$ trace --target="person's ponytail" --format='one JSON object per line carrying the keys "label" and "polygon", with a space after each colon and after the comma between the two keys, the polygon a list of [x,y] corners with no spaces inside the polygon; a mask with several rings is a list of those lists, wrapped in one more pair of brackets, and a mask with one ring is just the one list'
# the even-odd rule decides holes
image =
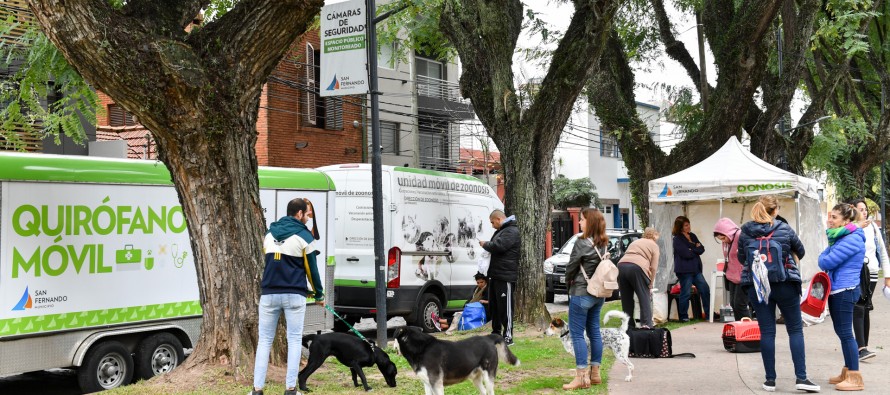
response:
{"label": "person's ponytail", "polygon": [[767,223],[772,224],[774,219],[768,212],[764,204],[758,201],[753,207],[751,212],[751,216],[754,221],[760,223]]}

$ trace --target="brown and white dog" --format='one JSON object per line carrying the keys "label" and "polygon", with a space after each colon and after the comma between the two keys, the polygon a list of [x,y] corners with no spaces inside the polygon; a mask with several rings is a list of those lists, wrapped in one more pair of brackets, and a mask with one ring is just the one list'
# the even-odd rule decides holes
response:
{"label": "brown and white dog", "polygon": [[[628,374],[625,378],[625,381],[632,381],[634,366],[628,357],[630,342],[627,332],[629,317],[621,311],[614,310],[607,312],[603,318],[604,323],[615,317],[621,318],[622,322],[620,328],[600,328],[603,345],[612,349],[616,359],[624,364],[628,370]],[[549,336],[559,335],[565,350],[570,354],[574,356],[574,350],[572,340],[567,323],[561,319],[556,318],[551,321],[550,327],[544,333]],[[589,351],[589,339],[585,335],[585,339]]]}

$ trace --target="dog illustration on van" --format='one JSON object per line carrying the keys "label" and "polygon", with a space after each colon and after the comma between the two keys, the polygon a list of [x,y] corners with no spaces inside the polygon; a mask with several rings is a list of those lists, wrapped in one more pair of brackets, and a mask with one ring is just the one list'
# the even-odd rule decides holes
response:
{"label": "dog illustration on van", "polygon": [[[489,240],[495,231],[485,220],[494,209],[502,209],[503,205],[492,188],[480,179],[467,175],[404,167],[382,166],[383,188],[384,260],[386,267],[386,310],[388,317],[401,316],[412,325],[420,326],[427,331],[436,331],[432,316],[442,316],[462,310],[464,302],[471,298],[476,287],[473,275],[480,269],[476,259],[482,251],[475,240]],[[370,194],[336,194],[335,289],[334,310],[351,324],[363,318],[376,316],[376,260],[372,243],[358,244],[351,241],[372,237],[374,223],[363,219],[373,217],[373,207]],[[332,180],[338,191],[371,191],[371,169],[369,164],[344,164],[321,168]],[[347,329],[345,323],[337,329]]]}

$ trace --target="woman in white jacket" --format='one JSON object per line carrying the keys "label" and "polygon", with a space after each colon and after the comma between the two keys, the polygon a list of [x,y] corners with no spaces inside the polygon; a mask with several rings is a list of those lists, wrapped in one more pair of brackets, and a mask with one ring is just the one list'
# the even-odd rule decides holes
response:
{"label": "woman in white jacket", "polygon": [[869,268],[869,290],[862,290],[863,298],[854,307],[854,317],[853,322],[854,332],[859,348],[859,360],[862,361],[875,357],[877,354],[867,349],[869,339],[870,323],[871,298],[877,285],[879,269],[883,268],[886,277],[890,272],[890,259],[880,229],[869,219],[869,212],[866,202],[859,198],[851,203],[860,213],[865,220],[859,224],[865,235],[865,246],[866,250],[864,263]]}

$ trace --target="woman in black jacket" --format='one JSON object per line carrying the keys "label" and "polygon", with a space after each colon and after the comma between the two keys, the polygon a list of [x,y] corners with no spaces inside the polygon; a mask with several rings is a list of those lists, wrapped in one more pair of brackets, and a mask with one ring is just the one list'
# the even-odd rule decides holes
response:
{"label": "woman in black jacket", "polygon": [[[570,280],[569,291],[569,332],[572,338],[576,365],[576,377],[571,383],[563,385],[563,389],[568,390],[587,388],[592,384],[602,384],[599,368],[602,358],[603,345],[599,329],[600,321],[600,311],[606,299],[590,295],[587,291],[587,282],[594,274],[600,261],[608,252],[608,237],[605,232],[605,221],[601,212],[593,208],[586,208],[581,211],[580,225],[583,233],[575,243],[566,268],[566,278]],[[585,338],[585,329],[590,340],[590,364],[589,371],[587,358],[588,350]]]}
{"label": "woman in black jacket", "polygon": [[[692,317],[708,319],[710,312],[710,288],[702,273],[703,269],[700,256],[704,253],[705,249],[695,234],[691,232],[690,220],[684,216],[677,216],[672,229],[673,244],[674,270],[678,278],[681,289],[678,300],[678,316],[681,322],[689,321],[688,312],[688,306],[691,295],[691,286],[695,285],[701,298],[704,311],[704,317]],[[701,312],[693,312],[697,315]]]}
{"label": "woman in black jacket", "polygon": [[[742,225],[739,242],[738,257],[743,266],[740,284],[748,295],[749,301],[756,314],[758,324],[761,334],[761,353],[766,375],[763,387],[766,391],[774,391],[776,386],[775,353],[776,320],[775,311],[777,305],[784,318],[796,377],[796,389],[811,392],[818,392],[821,388],[807,378],[805,358],[805,348],[800,307],[801,281],[799,269],[792,258],[792,254],[802,259],[805,252],[803,244],[794,231],[787,223],[777,219],[779,209],[777,197],[770,195],[760,197],[753,207],[751,213],[752,220]],[[770,293],[767,300],[760,302],[753,284],[752,270],[753,254],[762,243],[769,244],[769,240],[777,242],[781,247],[781,253],[784,266],[783,279],[769,278]]]}

